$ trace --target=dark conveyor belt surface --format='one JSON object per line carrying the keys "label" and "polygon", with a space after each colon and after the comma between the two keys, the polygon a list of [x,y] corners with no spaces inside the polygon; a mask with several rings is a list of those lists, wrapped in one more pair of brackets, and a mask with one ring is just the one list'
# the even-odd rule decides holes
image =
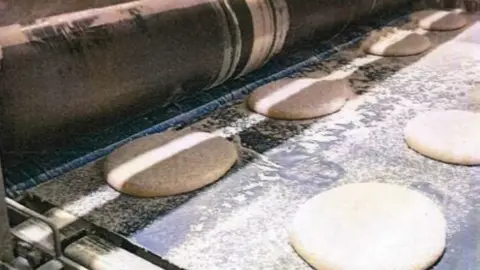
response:
{"label": "dark conveyor belt surface", "polygon": [[348,77],[355,88],[367,91],[352,100],[339,112],[320,119],[297,122],[272,120],[248,111],[242,101],[215,112],[190,127],[222,134],[241,144],[241,159],[231,172],[216,183],[197,192],[173,197],[146,200],[121,195],[104,184],[101,159],[30,190],[30,193],[54,204],[93,223],[117,233],[180,267],[190,269],[309,269],[288,244],[288,227],[295,212],[302,203],[320,192],[346,183],[376,181],[395,183],[421,190],[443,207],[448,223],[447,251],[434,270],[478,270],[480,265],[480,168],[449,165],[426,158],[407,148],[403,140],[403,129],[407,121],[419,113],[433,109],[463,109],[480,110],[480,104],[473,104],[468,92],[480,84],[480,24],[478,16],[471,16],[472,24],[459,31],[427,33],[435,47],[422,55],[400,58],[356,57],[351,48],[346,48],[324,61],[318,61],[295,76],[320,76],[335,72],[351,73]]}

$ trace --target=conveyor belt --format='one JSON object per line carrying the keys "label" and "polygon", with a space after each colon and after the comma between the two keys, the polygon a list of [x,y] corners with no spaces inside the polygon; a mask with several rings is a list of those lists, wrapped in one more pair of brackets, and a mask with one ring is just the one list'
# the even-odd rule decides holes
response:
{"label": "conveyor belt", "polygon": [[[98,5],[88,8],[76,0],[69,3],[79,9],[68,13],[53,12],[54,16],[40,17],[46,12],[39,12],[38,18],[32,15],[27,22],[21,17],[14,23],[0,26],[0,46],[3,52],[2,69],[0,73],[0,82],[2,86],[2,131],[0,135],[5,151],[30,151],[49,150],[71,143],[71,137],[99,132],[113,123],[147,111],[156,106],[166,106],[182,98],[219,85],[229,79],[237,78],[261,67],[274,56],[288,48],[298,47],[307,41],[330,38],[354,22],[382,11],[393,9],[411,0],[256,0],[252,1],[238,0],[178,0],[174,1],[140,0],[132,1],[104,0],[99,3],[110,2],[107,6]],[[25,8],[25,0],[7,4],[6,11]],[[46,1],[30,7],[41,11],[51,5]]]}
{"label": "conveyor belt", "polygon": [[407,121],[419,113],[432,109],[465,109],[480,110],[480,105],[472,103],[468,92],[480,82],[480,44],[476,38],[480,33],[479,16],[472,16],[472,24],[460,31],[427,33],[436,47],[419,56],[389,59],[377,57],[356,58],[352,48],[346,48],[326,60],[312,59],[310,66],[291,76],[323,75],[340,70],[353,72],[349,78],[355,88],[367,92],[352,100],[340,112],[320,119],[296,122],[272,120],[249,112],[241,101],[216,111],[191,126],[206,131],[217,132],[242,143],[241,162],[226,176],[216,183],[197,192],[179,196],[146,200],[121,195],[104,184],[101,159],[32,189],[31,193],[112,232],[118,233],[174,264],[187,269],[309,269],[288,244],[287,229],[298,206],[321,191],[347,183],[377,181],[401,184],[420,190],[442,206],[448,221],[447,251],[434,270],[478,270],[480,265],[480,168],[449,165],[426,158],[409,149],[403,141],[403,129]]}
{"label": "conveyor belt", "polygon": [[[165,107],[152,106],[149,111],[139,115],[131,115],[98,132],[91,132],[86,134],[69,137],[69,145],[56,145],[54,149],[46,151],[2,151],[2,157],[7,193],[11,198],[17,196],[25,190],[63,173],[83,165],[104,155],[113,149],[117,145],[129,139],[136,138],[150,132],[162,131],[173,126],[185,125],[233,100],[237,100],[256,86],[274,77],[283,77],[314,61],[329,55],[346,43],[355,42],[367,31],[385,24],[407,13],[410,9],[406,7],[401,9],[382,13],[369,21],[365,24],[359,25],[354,24],[344,30],[341,35],[326,41],[301,43],[302,46],[291,48],[275,57],[262,68],[243,77],[219,86],[172,103]],[[22,110],[22,106],[15,107]]]}

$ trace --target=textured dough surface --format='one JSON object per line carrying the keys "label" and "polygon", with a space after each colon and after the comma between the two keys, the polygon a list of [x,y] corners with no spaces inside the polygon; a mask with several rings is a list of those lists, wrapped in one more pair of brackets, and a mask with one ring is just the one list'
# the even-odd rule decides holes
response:
{"label": "textured dough surface", "polygon": [[203,187],[214,182],[224,175],[233,165],[237,159],[236,146],[224,138],[203,132],[190,132],[168,131],[161,134],[150,135],[130,142],[118,148],[107,157],[104,164],[104,171],[108,185],[121,192],[132,196],[145,197],[168,196],[189,192]]}
{"label": "textured dough surface", "polygon": [[480,104],[480,85],[477,86],[473,88],[472,89],[469,94],[469,98],[471,102],[471,103],[476,104]]}
{"label": "textured dough surface", "polygon": [[308,119],[327,115],[335,112],[341,109],[349,98],[353,95],[353,91],[350,86],[347,80],[343,79],[333,80],[326,80],[307,78],[300,78],[294,79],[288,78],[275,81],[262,86],[258,88],[249,95],[247,102],[249,108],[253,111],[271,118],[279,119],[292,120]]}
{"label": "textured dough surface", "polygon": [[391,57],[417,55],[429,49],[432,45],[429,38],[411,31],[392,28],[388,28],[386,29],[372,34],[368,39],[370,39],[364,49],[365,52],[374,55]]}
{"label": "textured dough surface", "polygon": [[449,110],[445,111],[433,111],[422,114],[409,121],[405,129],[405,140],[409,147],[419,153],[431,158],[444,162],[465,165],[480,165],[480,113],[456,110]]}
{"label": "textured dough surface", "polygon": [[412,14],[412,19],[417,22],[420,27],[426,30],[441,31],[446,31],[459,29],[463,27],[467,24],[467,20],[465,16],[456,11],[429,10],[424,10]]}
{"label": "textured dough surface", "polygon": [[446,223],[443,213],[434,202],[417,191],[396,185],[377,183],[361,183],[346,185],[324,192],[312,198],[302,205],[294,218],[293,226],[290,235],[290,240],[297,253],[314,268],[324,270],[328,269],[349,270],[385,270],[389,269],[404,270],[425,269],[434,264],[443,253],[446,243]]}

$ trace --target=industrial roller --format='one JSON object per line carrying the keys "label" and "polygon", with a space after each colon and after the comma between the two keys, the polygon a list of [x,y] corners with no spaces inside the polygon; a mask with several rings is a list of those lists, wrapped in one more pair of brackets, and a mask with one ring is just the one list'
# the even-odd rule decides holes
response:
{"label": "industrial roller", "polygon": [[70,142],[73,137],[101,130],[110,124],[158,106],[165,106],[181,98],[218,85],[230,79],[237,78],[259,68],[285,48],[296,46],[315,37],[325,39],[334,35],[356,20],[367,17],[374,13],[400,5],[408,1],[381,0],[343,0],[339,1],[309,0],[231,0],[227,1],[199,0],[160,1],[156,0],[124,1],[68,1],[58,5],[52,1],[7,1],[3,0],[0,21],[0,45],[3,55],[0,77],[2,96],[2,140],[5,151],[16,149],[31,150]]}

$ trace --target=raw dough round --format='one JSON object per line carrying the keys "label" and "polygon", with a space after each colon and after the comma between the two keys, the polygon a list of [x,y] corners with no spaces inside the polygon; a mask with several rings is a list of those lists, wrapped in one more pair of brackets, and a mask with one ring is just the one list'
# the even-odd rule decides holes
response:
{"label": "raw dough round", "polygon": [[337,80],[326,80],[307,78],[298,78],[294,79],[288,78],[275,81],[258,88],[249,95],[247,102],[248,107],[253,111],[271,118],[289,120],[297,120],[314,118],[330,114],[340,110],[354,93],[349,84],[348,80],[343,79]]}
{"label": "raw dough round", "polygon": [[307,262],[316,269],[369,270],[401,269],[410,270],[425,269],[435,263],[442,254],[446,245],[446,222],[442,212],[434,202],[422,194],[411,189],[396,185],[377,183],[358,183],[343,186],[324,192],[312,198],[302,205],[295,216],[290,236],[290,240],[297,253]]}
{"label": "raw dough round", "polygon": [[480,165],[480,113],[456,110],[448,110],[446,111],[435,111],[424,113],[409,121],[405,129],[405,140],[409,147],[423,155],[444,162],[463,165]]}
{"label": "raw dough round", "polygon": [[381,56],[393,57],[417,55],[429,49],[431,45],[429,38],[408,30],[402,30],[394,28],[387,28],[381,31],[372,33],[371,35],[364,44],[364,52],[371,54]]}
{"label": "raw dough round", "polygon": [[463,27],[467,24],[467,20],[465,16],[459,13],[459,11],[453,11],[431,10],[424,10],[412,14],[412,19],[417,22],[420,27],[427,30],[440,31],[444,31],[455,30]]}
{"label": "raw dough round", "polygon": [[203,132],[190,132],[168,131],[161,134],[150,135],[130,142],[118,148],[108,156],[104,164],[104,171],[108,184],[115,189],[126,194],[139,197],[169,196],[189,192],[203,187],[216,181],[226,173],[237,160],[236,146],[224,138]]}

